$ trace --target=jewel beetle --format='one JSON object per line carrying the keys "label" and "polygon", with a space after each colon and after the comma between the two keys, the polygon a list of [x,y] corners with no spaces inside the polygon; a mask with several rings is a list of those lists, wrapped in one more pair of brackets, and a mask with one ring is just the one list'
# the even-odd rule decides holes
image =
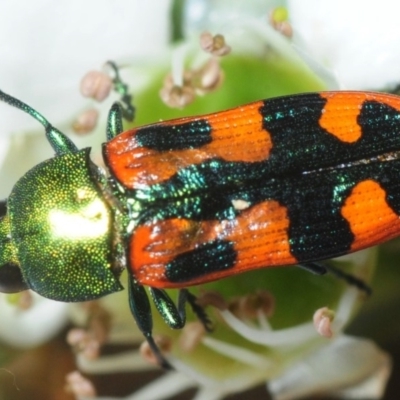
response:
{"label": "jewel beetle", "polygon": [[[109,114],[103,151],[107,174],[91,161],[89,148],[79,150],[70,139],[54,127],[38,111],[1,91],[0,99],[29,114],[44,126],[47,138],[57,155],[28,171],[16,184],[7,200],[2,203],[0,226],[0,291],[15,292],[29,288],[50,299],[69,302],[95,299],[123,289],[118,278],[123,269],[127,268],[129,301],[134,318],[162,365],[169,366],[152,338],[152,318],[146,286],[156,307],[167,324],[173,328],[181,328],[185,323],[185,303],[189,303],[207,326],[207,318],[186,287],[258,268],[296,264],[317,273],[325,273],[325,267],[317,262],[371,246],[400,235],[400,186],[398,177],[400,170],[400,98],[389,94],[341,91],[301,94],[263,100],[229,110],[203,116],[177,119],[123,131],[121,106],[115,102]],[[164,288],[180,288],[178,306],[167,295]]]}

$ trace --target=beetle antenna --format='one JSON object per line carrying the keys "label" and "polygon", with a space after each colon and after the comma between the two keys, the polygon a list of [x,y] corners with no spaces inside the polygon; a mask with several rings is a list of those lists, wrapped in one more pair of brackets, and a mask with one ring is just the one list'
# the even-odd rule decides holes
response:
{"label": "beetle antenna", "polygon": [[55,151],[57,155],[67,154],[74,153],[78,151],[78,149],[72,141],[64,134],[52,125],[44,116],[34,109],[25,103],[6,93],[0,90],[0,100],[5,102],[12,106],[23,111],[38,121],[45,128],[46,136],[49,142]]}
{"label": "beetle antenna", "polygon": [[130,122],[134,121],[135,113],[135,108],[132,104],[132,96],[129,92],[129,88],[127,84],[123,82],[119,74],[119,69],[115,62],[111,61],[107,61],[105,65],[107,67],[110,69],[113,75],[112,80],[114,87],[114,91],[118,93],[121,96],[120,100],[121,104],[121,110],[123,118]]}

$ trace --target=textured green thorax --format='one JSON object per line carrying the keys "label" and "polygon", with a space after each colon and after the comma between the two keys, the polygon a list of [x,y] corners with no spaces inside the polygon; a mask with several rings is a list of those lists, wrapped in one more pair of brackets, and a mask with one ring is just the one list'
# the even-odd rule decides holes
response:
{"label": "textured green thorax", "polygon": [[97,298],[122,289],[113,269],[113,213],[95,181],[97,172],[89,157],[89,148],[77,152],[62,155],[49,160],[37,166],[27,173],[15,186],[8,200],[9,226],[12,238],[11,253],[16,250],[19,265],[23,266],[23,276],[29,287],[46,297],[62,301],[83,301]]}

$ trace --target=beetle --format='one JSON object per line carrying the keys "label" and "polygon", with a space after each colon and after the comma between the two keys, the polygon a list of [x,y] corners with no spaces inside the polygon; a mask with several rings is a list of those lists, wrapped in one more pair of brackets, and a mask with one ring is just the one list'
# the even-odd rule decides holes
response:
{"label": "beetle", "polygon": [[[123,131],[121,106],[116,102],[109,112],[103,154],[108,175],[91,161],[89,148],[79,150],[70,139],[53,126],[37,110],[1,91],[0,99],[29,114],[44,126],[47,138],[57,155],[27,172],[16,184],[1,208],[0,231],[0,291],[15,292],[29,288],[50,299],[68,302],[92,300],[123,289],[118,277],[123,269],[128,269],[129,303],[133,316],[161,365],[168,367],[168,363],[157,347],[152,336],[152,318],[146,286],[161,316],[171,328],[182,328],[185,323],[185,303],[189,303],[207,327],[207,317],[186,288],[258,268],[297,264],[316,273],[324,273],[327,267],[317,262],[375,245],[400,234],[400,158],[400,97],[382,93],[341,91],[299,94],[263,100],[217,113],[162,122]],[[164,288],[180,288],[178,306],[169,297]]]}

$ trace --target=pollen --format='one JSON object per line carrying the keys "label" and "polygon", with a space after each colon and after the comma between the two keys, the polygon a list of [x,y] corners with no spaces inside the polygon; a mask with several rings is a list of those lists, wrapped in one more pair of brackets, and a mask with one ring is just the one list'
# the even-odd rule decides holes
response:
{"label": "pollen", "polygon": [[200,39],[200,45],[203,50],[215,56],[225,56],[231,52],[231,47],[227,44],[223,35],[219,34],[213,35],[209,32],[206,31],[201,34]]}

